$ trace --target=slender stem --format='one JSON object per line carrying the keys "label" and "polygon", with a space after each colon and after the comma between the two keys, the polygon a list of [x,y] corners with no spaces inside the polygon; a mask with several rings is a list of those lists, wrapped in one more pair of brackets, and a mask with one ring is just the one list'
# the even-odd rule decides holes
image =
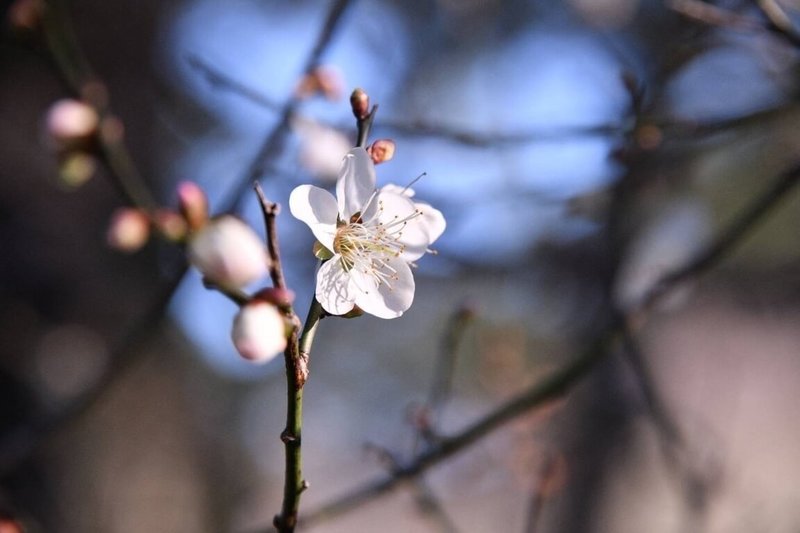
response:
{"label": "slender stem", "polygon": [[299,339],[294,335],[285,354],[287,382],[287,413],[286,426],[281,435],[285,448],[285,477],[283,501],[280,514],[274,518],[273,525],[282,533],[292,533],[296,527],[301,493],[309,486],[302,473],[302,425],[303,389],[308,373],[308,360],[318,325],[325,313],[315,298],[311,303],[306,321]]}

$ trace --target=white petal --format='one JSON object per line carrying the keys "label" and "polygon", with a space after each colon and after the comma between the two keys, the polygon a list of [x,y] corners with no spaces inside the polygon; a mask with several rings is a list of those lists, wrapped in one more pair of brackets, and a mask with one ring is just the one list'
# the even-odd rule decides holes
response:
{"label": "white petal", "polygon": [[409,197],[414,197],[415,193],[414,189],[394,184],[385,184],[381,189],[382,192],[385,192],[397,194]]}
{"label": "white petal", "polygon": [[429,244],[435,242],[442,234],[446,228],[446,221],[442,213],[428,204],[419,202],[416,202],[415,205],[422,213],[421,219],[425,226],[428,234]]}
{"label": "white petal", "polygon": [[209,279],[225,287],[240,288],[264,276],[267,272],[269,260],[264,243],[256,233],[244,222],[230,215],[226,215],[211,221],[190,239],[187,249],[189,261]]}
{"label": "white petal", "polygon": [[333,251],[333,240],[335,235],[338,210],[336,200],[328,191],[311,185],[302,185],[295,188],[290,195],[289,204],[292,215],[308,225],[317,239],[329,250]]}
{"label": "white petal", "polygon": [[244,306],[234,318],[231,336],[237,351],[246,359],[256,363],[266,363],[285,350],[287,345],[286,326],[283,318],[275,306],[265,302],[251,302]]}
{"label": "white petal", "polygon": [[374,165],[370,157],[363,148],[358,147],[351,150],[344,158],[336,189],[339,213],[344,221],[348,221],[354,213],[364,211],[375,190],[376,178]]}
{"label": "white petal", "polygon": [[408,197],[382,191],[375,200],[378,207],[378,220],[386,229],[388,233],[397,236],[400,243],[404,246],[403,259],[407,261],[413,261],[424,255],[430,244],[426,223],[423,216],[417,215],[415,205]]}
{"label": "white petal", "polygon": [[400,317],[411,305],[414,297],[415,284],[411,270],[407,263],[400,258],[391,258],[384,270],[391,271],[395,277],[390,284],[384,283],[377,285],[368,277],[362,274],[354,275],[356,284],[366,289],[358,294],[355,303],[365,312],[380,318],[388,319]]}
{"label": "white petal", "polygon": [[343,268],[338,254],[329,260],[322,264],[317,274],[316,297],[325,311],[333,315],[339,315],[344,314],[352,310],[357,296],[358,290],[350,276]]}

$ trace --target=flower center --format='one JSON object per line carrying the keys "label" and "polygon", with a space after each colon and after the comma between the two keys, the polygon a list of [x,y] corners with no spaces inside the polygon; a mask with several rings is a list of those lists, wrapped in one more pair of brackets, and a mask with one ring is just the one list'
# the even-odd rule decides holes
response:
{"label": "flower center", "polygon": [[[402,242],[403,230],[410,221],[421,215],[420,210],[416,210],[408,216],[403,218],[398,216],[386,223],[380,222],[377,216],[371,220],[365,222],[359,217],[341,225],[337,228],[333,243],[334,253],[339,254],[342,266],[346,272],[356,271],[373,280],[377,286],[385,283],[391,287],[391,282],[398,279],[395,269],[388,264],[390,260],[399,256],[405,251],[406,245]],[[379,214],[384,209],[379,201]]]}

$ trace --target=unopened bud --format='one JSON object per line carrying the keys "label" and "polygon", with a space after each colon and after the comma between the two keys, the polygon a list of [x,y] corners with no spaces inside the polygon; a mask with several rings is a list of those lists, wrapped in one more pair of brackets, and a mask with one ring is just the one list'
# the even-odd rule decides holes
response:
{"label": "unopened bud", "polygon": [[0,516],[0,533],[25,533],[22,524],[18,521],[11,518]]}
{"label": "unopened bud", "polygon": [[275,305],[263,301],[253,300],[243,306],[235,317],[233,323],[231,336],[235,347],[242,357],[254,363],[266,363],[285,350],[287,345],[287,325],[282,314]]}
{"label": "unopened bud", "polygon": [[362,88],[357,88],[351,93],[350,100],[353,113],[357,119],[362,120],[368,116],[369,112],[369,96]]}
{"label": "unopened bud", "polygon": [[154,223],[159,232],[168,240],[176,242],[181,242],[186,236],[188,232],[188,226],[185,218],[178,213],[174,211],[166,209],[159,209],[154,214]]}
{"label": "unopened bud", "polygon": [[67,149],[86,143],[97,132],[99,117],[95,109],[83,102],[72,99],[62,99],[53,104],[48,111],[46,121],[47,133],[57,149]]}
{"label": "unopened bud", "polygon": [[367,150],[374,164],[378,164],[392,160],[396,147],[395,142],[389,139],[379,139],[372,143]]}
{"label": "unopened bud", "polygon": [[82,185],[86,182],[95,174],[97,167],[97,160],[90,154],[83,152],[74,152],[67,155],[59,164],[59,177],[64,184],[71,188],[76,188]]}
{"label": "unopened bud", "polygon": [[116,210],[112,217],[110,225],[107,234],[107,242],[111,247],[123,252],[132,253],[142,248],[149,238],[150,228],[149,220],[145,213],[138,209],[125,207]]}
{"label": "unopened bud", "polygon": [[224,287],[238,289],[264,276],[267,272],[269,260],[264,244],[254,230],[236,217],[225,215],[211,221],[190,238],[187,251],[190,262],[209,280]]}
{"label": "unopened bud", "polygon": [[291,305],[295,298],[294,292],[289,289],[276,288],[265,288],[255,293],[252,298],[256,300],[267,302],[279,307],[285,307]]}
{"label": "unopened bud", "polygon": [[8,20],[10,25],[13,29],[27,31],[36,31],[40,26],[44,10],[44,6],[42,0],[16,0],[8,9]]}
{"label": "unopened bud", "polygon": [[198,184],[190,181],[183,181],[177,185],[177,192],[180,212],[184,217],[190,229],[194,231],[198,230],[204,226],[208,221],[209,215],[209,208],[207,195]]}

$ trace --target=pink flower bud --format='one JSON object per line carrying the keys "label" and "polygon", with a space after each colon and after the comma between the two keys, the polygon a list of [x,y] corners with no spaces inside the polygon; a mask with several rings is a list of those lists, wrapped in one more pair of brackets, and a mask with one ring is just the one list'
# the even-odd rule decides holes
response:
{"label": "pink flower bud", "polygon": [[204,226],[208,221],[209,215],[209,206],[207,196],[199,185],[191,181],[183,181],[177,185],[177,192],[180,210],[187,222],[191,230],[198,230]]}
{"label": "pink flower bud", "polygon": [[237,350],[243,358],[256,363],[266,363],[285,350],[287,345],[287,326],[284,318],[275,306],[263,301],[255,300],[242,307],[234,319],[232,330],[232,340]]}
{"label": "pink flower bud", "polygon": [[159,232],[167,239],[176,242],[180,242],[185,238],[188,232],[188,227],[185,218],[176,212],[166,209],[159,209],[154,214],[154,223]]}
{"label": "pink flower bud", "polygon": [[125,207],[116,210],[112,217],[111,223],[107,233],[107,241],[110,246],[118,250],[130,253],[138,250],[148,241],[150,229],[149,221],[145,213],[138,209]]}
{"label": "pink flower bud", "polygon": [[46,120],[48,134],[57,148],[64,148],[77,143],[85,142],[96,133],[99,122],[98,114],[92,107],[80,101],[72,99],[63,99],[58,101],[50,107]]}
{"label": "pink flower bud", "polygon": [[379,139],[374,142],[367,150],[374,164],[378,164],[392,160],[396,147],[394,141],[387,139]]}
{"label": "pink flower bud", "polygon": [[16,0],[8,9],[8,20],[13,29],[32,31],[38,29],[41,23],[44,7],[41,0]]}
{"label": "pink flower bud", "polygon": [[350,100],[353,113],[356,118],[360,120],[366,118],[369,113],[369,96],[363,89],[357,88],[351,93]]}
{"label": "pink flower bud", "polygon": [[239,219],[229,215],[226,215],[212,220],[189,239],[188,248],[189,261],[209,280],[224,287],[233,288],[240,288],[264,276],[267,272],[269,260],[265,246],[259,237],[252,229]]}
{"label": "pink flower bud", "polygon": [[284,289],[271,287],[260,290],[253,295],[252,299],[271,303],[278,307],[291,305],[295,299],[295,295],[293,291],[289,289]]}

